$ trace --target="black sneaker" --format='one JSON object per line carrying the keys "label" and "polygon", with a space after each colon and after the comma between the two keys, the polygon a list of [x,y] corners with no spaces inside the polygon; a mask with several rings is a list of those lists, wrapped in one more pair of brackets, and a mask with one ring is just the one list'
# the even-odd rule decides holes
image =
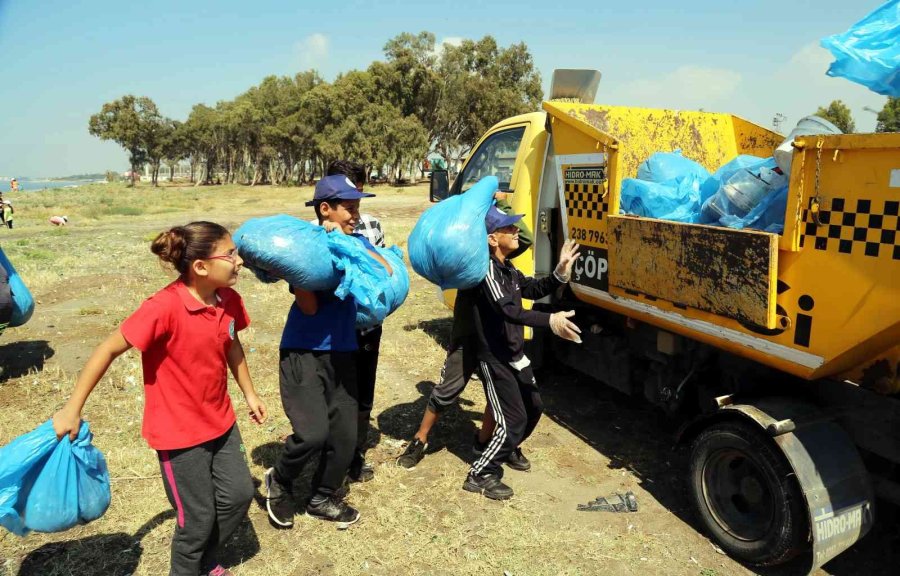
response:
{"label": "black sneaker", "polygon": [[482,443],[479,441],[479,437],[478,433],[476,433],[473,440],[472,449],[473,454],[480,457],[484,451],[487,447],[490,441]]}
{"label": "black sneaker", "polygon": [[332,496],[332,497],[325,499],[321,504],[314,505],[311,500],[306,509],[306,514],[312,517],[336,523],[338,529],[345,529],[359,520],[360,516],[359,512],[341,500],[339,500]]}
{"label": "black sneaker", "polygon": [[398,466],[408,469],[413,469],[424,457],[425,451],[427,448],[427,443],[423,443],[415,437],[408,445],[404,452],[397,460]]}
{"label": "black sneaker", "polygon": [[269,518],[276,527],[283,528],[291,528],[293,525],[293,517],[295,513],[295,507],[291,488],[281,484],[276,478],[274,468],[270,468],[265,472],[266,502],[266,506]]}
{"label": "black sneaker", "polygon": [[495,474],[477,475],[470,472],[467,477],[463,485],[463,489],[471,492],[483,494],[485,497],[496,500],[505,500],[511,498],[514,493],[512,489],[501,481],[499,477]]}
{"label": "black sneaker", "polygon": [[349,468],[348,475],[351,482],[368,482],[374,478],[374,468],[367,462],[361,453],[357,452]]}
{"label": "black sneaker", "polygon": [[506,462],[506,465],[513,470],[522,471],[529,471],[531,468],[531,463],[523,454],[521,448],[516,448],[509,456]]}

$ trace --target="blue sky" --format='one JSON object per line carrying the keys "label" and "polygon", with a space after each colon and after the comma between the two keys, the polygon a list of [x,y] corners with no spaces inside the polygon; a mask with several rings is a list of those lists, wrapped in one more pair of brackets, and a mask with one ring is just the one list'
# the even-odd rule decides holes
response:
{"label": "blue sky", "polygon": [[597,103],[729,112],[770,127],[776,111],[787,116],[789,125],[836,98],[850,105],[859,131],[874,131],[875,115],[862,109],[866,106],[880,110],[886,99],[848,81],[824,76],[831,56],[817,45],[821,37],[841,32],[881,4],[881,0],[793,0],[741,2],[714,0],[651,0],[630,2],[570,1],[417,2],[401,0],[320,2],[255,0],[130,2],[115,1],[0,0],[0,176],[45,176],[127,169],[126,155],[116,144],[95,139],[87,133],[88,118],[107,102],[128,93],[151,97],[166,116],[184,120],[193,104],[231,99],[268,75],[289,75],[314,67],[329,81],[342,71],[366,68],[371,61],[382,58],[384,42],[402,32],[432,31],[440,42],[493,35],[502,46],[525,41],[547,88],[553,68],[594,68],[603,73]]}

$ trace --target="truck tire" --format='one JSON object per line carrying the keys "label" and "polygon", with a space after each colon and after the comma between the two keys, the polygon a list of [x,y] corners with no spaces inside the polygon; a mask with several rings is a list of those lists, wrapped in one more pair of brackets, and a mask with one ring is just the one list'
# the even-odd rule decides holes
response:
{"label": "truck tire", "polygon": [[690,458],[690,488],[701,522],[713,539],[732,557],[757,565],[767,566],[785,563],[809,546],[809,526],[800,488],[785,458],[771,439],[751,424],[738,421],[717,423],[701,432],[693,443]]}

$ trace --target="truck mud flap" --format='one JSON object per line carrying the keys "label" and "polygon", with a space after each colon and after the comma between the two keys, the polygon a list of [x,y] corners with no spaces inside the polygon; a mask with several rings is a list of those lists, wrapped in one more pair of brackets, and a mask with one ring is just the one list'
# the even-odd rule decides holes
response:
{"label": "truck mud flap", "polygon": [[874,522],[874,496],[869,476],[856,448],[844,430],[834,422],[816,417],[822,415],[807,405],[779,399],[764,399],[753,405],[731,405],[723,407],[722,412],[735,411],[753,420],[770,434],[785,456],[795,474],[806,502],[812,541],[812,554],[807,561],[807,571],[811,573],[850,547],[868,533]]}

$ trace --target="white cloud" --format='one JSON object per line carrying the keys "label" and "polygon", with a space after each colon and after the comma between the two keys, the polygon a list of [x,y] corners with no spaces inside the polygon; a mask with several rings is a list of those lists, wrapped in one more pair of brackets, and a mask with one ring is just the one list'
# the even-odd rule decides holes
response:
{"label": "white cloud", "polygon": [[328,37],[320,33],[315,33],[308,36],[296,44],[295,49],[303,69],[313,68],[321,70],[325,61],[327,60],[329,49],[329,41]]}
{"label": "white cloud", "polygon": [[632,106],[658,107],[676,109],[703,109],[712,110],[735,94],[742,81],[742,75],[732,70],[691,65],[686,65],[660,77],[639,79],[625,83],[611,95],[618,102]]}
{"label": "white cloud", "polygon": [[434,52],[435,56],[440,57],[446,45],[447,46],[460,46],[465,39],[462,37],[450,36],[452,37],[446,37],[442,39],[436,44]]}

